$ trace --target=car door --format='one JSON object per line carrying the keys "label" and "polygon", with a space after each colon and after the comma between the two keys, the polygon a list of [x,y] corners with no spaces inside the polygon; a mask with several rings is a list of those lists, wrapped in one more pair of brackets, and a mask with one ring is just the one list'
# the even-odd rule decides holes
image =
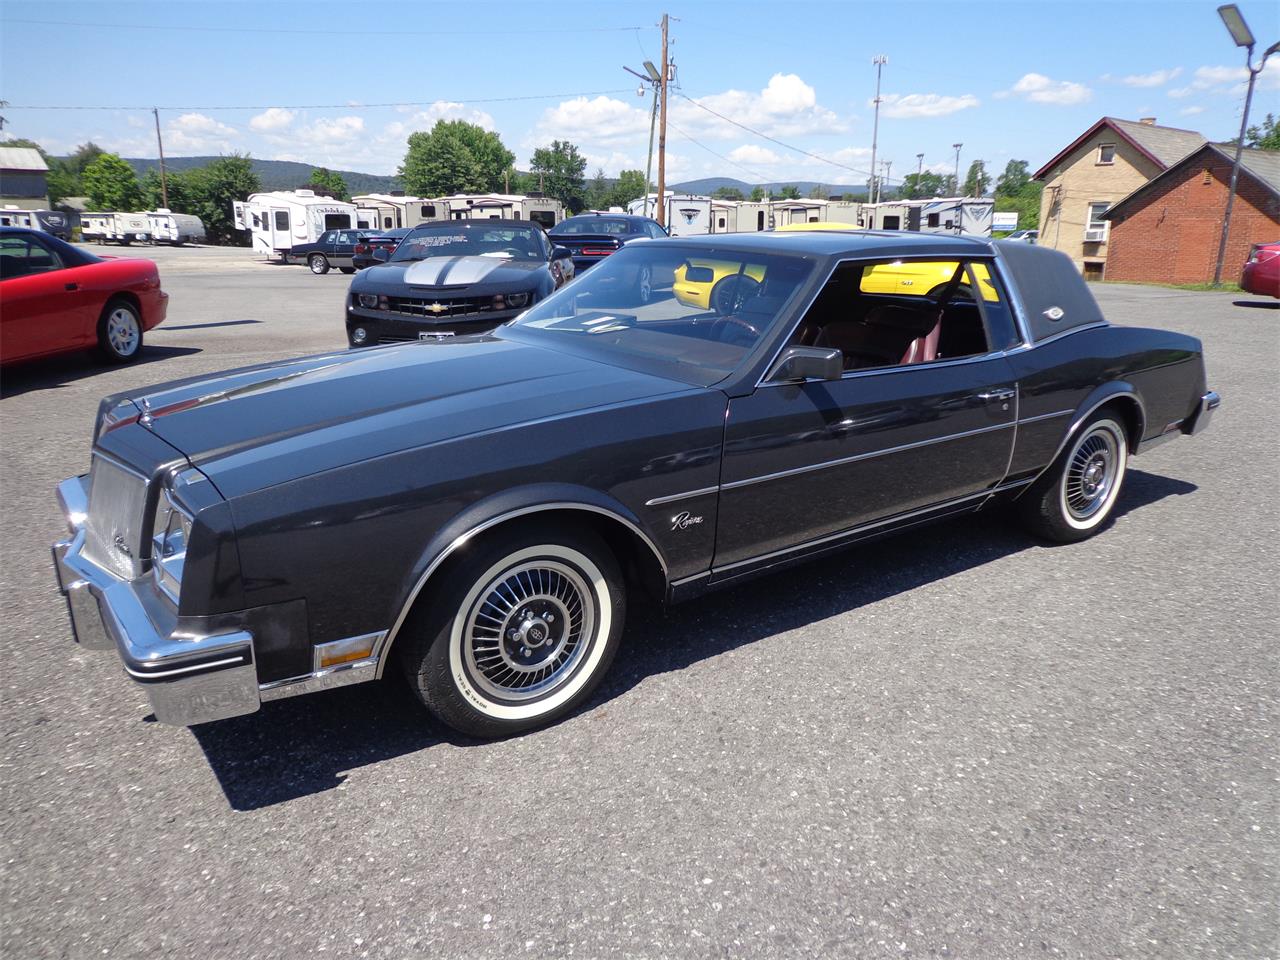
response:
{"label": "car door", "polygon": [[75,348],[92,343],[95,335],[96,317],[90,317],[89,293],[84,288],[78,273],[86,268],[68,269],[57,252],[29,233],[0,237],[0,301],[4,302],[0,315],[0,340],[3,344],[3,359],[9,361]]}
{"label": "car door", "polygon": [[337,233],[332,251],[332,262],[337,266],[348,267],[353,265],[354,247],[359,231],[342,231]]}
{"label": "car door", "polygon": [[[846,371],[840,380],[761,384],[750,395],[731,399],[727,415],[715,565],[717,578],[725,578],[772,561],[770,557],[901,521],[928,511],[974,507],[1006,476],[1014,440],[1017,409],[1016,380],[1002,349],[1009,344],[1012,318],[984,298],[982,306],[968,301],[949,315],[963,318],[969,342],[955,341],[958,355]],[[989,315],[994,322],[983,321],[983,342],[973,339],[975,318]]]}

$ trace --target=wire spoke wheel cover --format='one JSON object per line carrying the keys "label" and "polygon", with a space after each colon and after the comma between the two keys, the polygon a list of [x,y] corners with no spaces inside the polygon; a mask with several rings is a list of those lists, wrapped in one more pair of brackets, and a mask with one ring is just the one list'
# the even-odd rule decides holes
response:
{"label": "wire spoke wheel cover", "polygon": [[571,698],[594,674],[611,628],[611,599],[605,575],[589,557],[567,546],[549,544],[521,549],[495,563],[477,579],[459,607],[451,627],[449,651],[451,673],[461,693],[472,707],[496,719],[525,720],[549,713]]}
{"label": "wire spoke wheel cover", "polygon": [[138,319],[131,309],[119,305],[108,314],[106,326],[106,337],[111,350],[121,357],[131,356],[138,348],[140,341],[140,329]]}
{"label": "wire spoke wheel cover", "polygon": [[1127,451],[1122,427],[1110,420],[1100,420],[1083,433],[1070,450],[1065,462],[1059,487],[1063,519],[1077,529],[1087,529],[1101,522],[1109,512],[1117,497],[1127,462]]}

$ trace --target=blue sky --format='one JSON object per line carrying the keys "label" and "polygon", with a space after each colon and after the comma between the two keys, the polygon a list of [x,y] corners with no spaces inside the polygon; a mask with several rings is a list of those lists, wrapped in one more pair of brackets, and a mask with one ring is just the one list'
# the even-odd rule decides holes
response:
{"label": "blue sky", "polygon": [[[404,155],[406,136],[442,117],[467,119],[496,130],[524,167],[533,149],[556,138],[571,140],[607,174],[645,166],[649,106],[621,66],[659,58],[661,4],[540,2],[304,3],[283,2],[39,3],[2,1],[0,5],[0,98],[7,100],[5,136],[29,137],[59,154],[88,139],[128,156],[156,156],[153,122],[149,109],[25,109],[30,106],[160,108],[168,156],[236,151],[377,173],[393,173]],[[1244,52],[1233,45],[1211,2],[825,3],[673,2],[671,33],[680,86],[670,101],[669,180],[724,174],[746,180],[866,181],[872,136],[873,56],[885,54],[878,157],[892,162],[892,181],[915,169],[920,152],[926,168],[949,173],[960,141],[962,170],[979,157],[998,173],[1010,158],[1026,159],[1034,170],[1101,116],[1156,117],[1161,124],[1198,130],[1213,140],[1235,136],[1243,100]],[[1280,37],[1280,4],[1240,0],[1262,49]],[[1280,110],[1280,61],[1276,56],[1260,79],[1252,116]],[[784,146],[721,120],[705,107],[782,142]]]}

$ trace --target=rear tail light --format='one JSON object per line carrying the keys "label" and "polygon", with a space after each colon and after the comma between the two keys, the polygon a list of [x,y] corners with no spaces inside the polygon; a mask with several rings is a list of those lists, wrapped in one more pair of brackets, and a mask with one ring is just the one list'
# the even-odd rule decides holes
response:
{"label": "rear tail light", "polygon": [[617,251],[613,248],[583,248],[580,253],[584,256],[607,256]]}

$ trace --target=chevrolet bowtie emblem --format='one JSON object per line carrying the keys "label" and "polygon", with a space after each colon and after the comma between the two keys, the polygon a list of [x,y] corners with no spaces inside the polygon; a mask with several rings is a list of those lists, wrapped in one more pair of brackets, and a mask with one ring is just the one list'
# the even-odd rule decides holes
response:
{"label": "chevrolet bowtie emblem", "polygon": [[438,302],[435,302],[425,308],[432,313],[437,315],[444,312],[447,312],[448,308],[447,306]]}

